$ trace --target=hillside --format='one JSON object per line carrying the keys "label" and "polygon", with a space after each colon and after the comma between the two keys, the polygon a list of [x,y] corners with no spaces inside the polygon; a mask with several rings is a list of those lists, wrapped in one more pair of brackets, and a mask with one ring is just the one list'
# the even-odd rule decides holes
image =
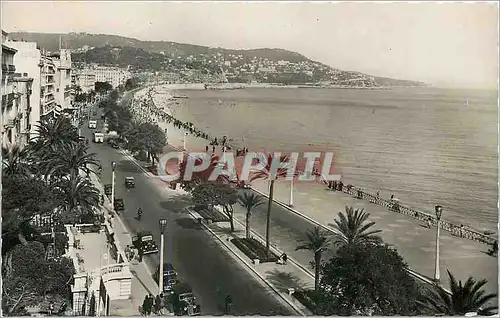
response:
{"label": "hillside", "polygon": [[309,59],[301,54],[282,49],[268,48],[245,50],[235,50],[164,41],[141,41],[136,39],[113,35],[80,33],[58,34],[15,32],[9,33],[10,39],[37,42],[41,48],[50,51],[57,51],[61,39],[62,47],[73,50],[73,58],[74,62],[96,63],[104,65],[117,65],[123,67],[131,66],[136,70],[148,70],[180,73],[183,80],[206,82],[220,81],[237,82],[256,81],[288,84],[325,83],[333,85],[357,87],[396,86],[424,86],[421,82],[375,77],[357,72],[343,71]]}

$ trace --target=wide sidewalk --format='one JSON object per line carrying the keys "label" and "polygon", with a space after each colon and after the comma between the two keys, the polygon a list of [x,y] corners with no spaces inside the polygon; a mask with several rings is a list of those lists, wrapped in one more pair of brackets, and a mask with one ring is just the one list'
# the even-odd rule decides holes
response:
{"label": "wide sidewalk", "polygon": [[[294,182],[294,192],[293,209],[288,207],[290,196],[290,181],[275,181],[274,194],[274,201],[288,210],[311,220],[327,229],[331,229],[330,225],[337,217],[339,212],[345,213],[345,206],[351,206],[357,209],[363,209],[370,214],[369,221],[375,221],[374,229],[383,230],[380,234],[385,242],[395,247],[409,265],[411,269],[429,278],[433,278],[435,269],[436,227],[428,228],[419,221],[406,215],[393,212],[384,207],[361,200],[341,192],[327,190],[327,187],[321,184]],[[440,263],[441,279],[444,284],[448,282],[446,270],[450,270],[457,279],[465,280],[468,276],[472,276],[477,279],[486,278],[488,282],[486,289],[493,292],[498,290],[498,259],[486,254],[487,245],[463,238],[457,237],[446,231],[441,231],[440,238]],[[269,192],[268,187],[268,181],[258,180],[252,182],[253,189],[267,196]]]}
{"label": "wide sidewalk", "polygon": [[[110,316],[140,316],[143,301],[146,295],[152,293],[155,297],[158,293],[159,287],[152,277],[152,274],[144,262],[139,263],[133,260],[130,264],[130,269],[133,275],[131,286],[131,295],[130,299],[122,300],[114,300],[110,301]],[[105,215],[109,222],[115,234],[115,239],[123,250],[127,245],[131,245],[132,235],[118,216],[113,217],[109,212],[112,211],[110,199],[105,195],[104,207]],[[93,174],[91,174],[92,181],[97,187],[101,194],[104,194],[103,184],[99,178]],[[166,312],[166,315],[172,315]]]}
{"label": "wide sidewalk", "polygon": [[[234,226],[234,232],[230,233],[230,226],[229,222],[212,222],[202,221],[202,226],[214,236],[220,244],[229,250],[234,258],[251,273],[259,279],[275,293],[274,297],[279,297],[298,313],[304,315],[312,315],[312,313],[290,294],[295,290],[314,287],[314,276],[292,262],[282,265],[272,262],[256,264],[230,241],[233,239],[245,237],[245,228],[243,224],[235,219]],[[187,193],[181,189],[177,190],[167,189],[166,191],[171,194],[184,195]],[[266,244],[259,235],[252,231],[252,236],[264,244]],[[273,247],[272,246],[271,251],[279,256],[283,252]],[[193,219],[198,219],[200,215],[187,211]]]}

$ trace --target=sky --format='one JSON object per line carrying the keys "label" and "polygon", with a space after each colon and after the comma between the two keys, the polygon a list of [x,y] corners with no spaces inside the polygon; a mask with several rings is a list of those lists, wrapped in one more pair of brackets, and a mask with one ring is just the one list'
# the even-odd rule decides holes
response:
{"label": "sky", "polygon": [[45,1],[41,2],[2,1],[1,27],[7,32],[24,31],[54,33],[81,32],[118,35],[145,40],[161,40],[237,49],[263,48],[280,48],[298,52],[312,59],[340,69],[363,72],[371,75],[423,81],[444,86],[477,87],[496,87],[498,76],[498,4],[494,2],[484,3],[415,3],[407,2],[376,3],[362,2],[355,3],[259,2],[142,2],[122,1],[100,2],[95,1],[79,2]]}

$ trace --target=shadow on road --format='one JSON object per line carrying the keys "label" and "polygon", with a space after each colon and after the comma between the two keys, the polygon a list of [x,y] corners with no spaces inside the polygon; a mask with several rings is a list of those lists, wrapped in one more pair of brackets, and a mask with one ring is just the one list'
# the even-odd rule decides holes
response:
{"label": "shadow on road", "polygon": [[270,282],[272,284],[278,289],[283,292],[287,292],[289,288],[299,289],[303,289],[307,287],[307,285],[300,281],[300,279],[294,275],[290,273],[284,272],[279,271],[278,269],[274,269],[274,270],[266,272],[266,277]]}
{"label": "shadow on road", "polygon": [[139,173],[141,172],[139,168],[132,162],[127,160],[121,160],[121,161],[117,163],[117,169],[123,172],[128,173]]}
{"label": "shadow on road", "polygon": [[180,219],[176,219],[175,221],[178,225],[184,229],[194,229],[198,230],[202,229],[201,225],[199,224],[197,220],[192,219],[188,218],[178,218]]}

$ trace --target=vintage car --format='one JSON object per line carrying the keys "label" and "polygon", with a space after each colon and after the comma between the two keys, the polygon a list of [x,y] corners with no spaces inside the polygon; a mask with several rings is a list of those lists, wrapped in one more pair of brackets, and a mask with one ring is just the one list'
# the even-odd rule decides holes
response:
{"label": "vintage car", "polygon": [[117,141],[114,139],[110,139],[108,142],[111,147],[115,149],[119,149],[119,145]]}
{"label": "vintage car", "polygon": [[159,249],[154,240],[153,241],[153,236],[151,232],[144,231],[142,232],[138,232],[137,235],[132,238],[132,242],[133,246],[139,250],[144,254],[157,253]]}
{"label": "vintage car", "polygon": [[[176,271],[171,263],[164,263],[163,266],[163,292],[166,293],[170,293],[175,285],[179,283],[178,276]],[[158,266],[154,276],[155,281],[159,284],[160,270],[160,266]]]}
{"label": "vintage car", "polygon": [[134,177],[125,177],[125,187],[128,188],[134,188],[135,186],[135,181]]}
{"label": "vintage car", "polygon": [[196,299],[192,291],[192,289],[188,284],[184,283],[178,283],[173,287],[170,298],[172,303],[173,310],[176,316],[182,316],[186,315],[191,316],[195,316],[200,315],[201,311],[201,307],[196,303]]}
{"label": "vintage car", "polygon": [[112,193],[112,185],[110,184],[105,184],[104,187],[104,193],[107,195],[111,195]]}
{"label": "vintage car", "polygon": [[115,211],[119,212],[124,211],[124,203],[123,199],[114,199],[114,207]]}

